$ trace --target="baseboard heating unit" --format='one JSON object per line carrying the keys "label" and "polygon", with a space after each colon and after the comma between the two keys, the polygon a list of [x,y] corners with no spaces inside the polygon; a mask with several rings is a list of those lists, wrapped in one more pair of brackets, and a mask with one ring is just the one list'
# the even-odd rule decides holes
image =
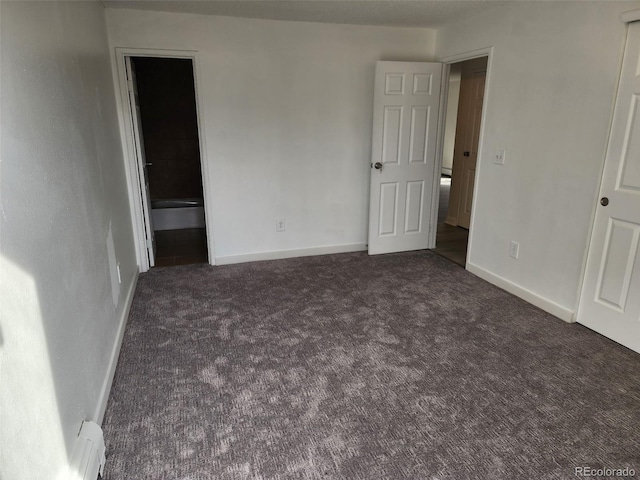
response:
{"label": "baseboard heating unit", "polygon": [[81,427],[71,458],[68,476],[69,480],[96,480],[99,475],[103,476],[103,471],[106,459],[104,438],[102,430],[96,423],[89,421],[84,421]]}

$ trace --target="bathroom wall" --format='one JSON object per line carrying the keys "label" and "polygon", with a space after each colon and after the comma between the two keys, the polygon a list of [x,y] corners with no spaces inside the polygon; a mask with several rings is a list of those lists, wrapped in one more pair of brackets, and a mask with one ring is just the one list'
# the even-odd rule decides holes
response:
{"label": "bathroom wall", "polygon": [[187,59],[167,59],[144,57],[136,57],[133,61],[135,68],[145,150],[149,180],[151,199],[203,198],[202,183],[194,82],[192,61]]}

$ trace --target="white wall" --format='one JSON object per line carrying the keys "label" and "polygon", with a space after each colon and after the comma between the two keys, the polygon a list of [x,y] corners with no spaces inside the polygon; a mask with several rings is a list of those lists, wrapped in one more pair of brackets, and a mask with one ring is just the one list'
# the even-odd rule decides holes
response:
{"label": "white wall", "polygon": [[[640,2],[515,2],[438,31],[436,52],[439,59],[486,47],[494,47],[488,74],[488,95],[485,100],[486,120],[476,187],[469,269],[528,298],[566,319],[570,318],[575,308],[597,196],[624,42],[625,26],[619,20],[619,13],[640,7]],[[510,240],[521,242],[519,260],[508,257]],[[506,149],[506,165],[492,164],[495,149]]]}
{"label": "white wall", "polygon": [[[1,69],[2,147],[0,245],[0,477],[7,480],[56,478],[66,466],[83,419],[99,421],[121,330],[137,273],[122,154],[108,51],[104,10],[100,2],[1,2]],[[123,284],[118,284],[115,266],[120,261]]]}
{"label": "white wall", "polygon": [[[432,60],[436,32],[426,29],[407,29],[287,22],[113,9],[106,12],[111,46],[118,47],[193,50],[199,51],[199,93],[203,108],[200,117],[204,127],[211,196],[208,200],[208,219],[213,221],[215,252],[219,262],[257,258],[250,254],[299,249],[342,246],[363,249],[367,238],[369,171],[371,140],[374,67],[377,60]],[[286,219],[286,232],[275,232],[276,219]]]}

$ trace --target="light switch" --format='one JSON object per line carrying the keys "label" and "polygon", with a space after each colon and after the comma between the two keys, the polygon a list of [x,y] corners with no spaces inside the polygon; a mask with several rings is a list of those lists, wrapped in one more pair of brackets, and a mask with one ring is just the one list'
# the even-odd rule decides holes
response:
{"label": "light switch", "polygon": [[498,149],[495,154],[494,163],[497,164],[504,165],[505,163],[506,151],[503,149]]}

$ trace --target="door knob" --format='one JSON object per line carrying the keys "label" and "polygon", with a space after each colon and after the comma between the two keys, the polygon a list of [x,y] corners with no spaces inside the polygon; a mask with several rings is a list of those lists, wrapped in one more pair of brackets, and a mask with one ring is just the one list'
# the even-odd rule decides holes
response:
{"label": "door knob", "polygon": [[470,152],[468,151],[464,151],[463,154],[465,157],[469,157],[470,156]]}
{"label": "door knob", "polygon": [[376,162],[374,166],[375,169],[381,170],[383,168],[383,164],[380,162]]}
{"label": "door knob", "polygon": [[607,206],[609,203],[609,199],[606,197],[602,197],[600,200],[600,204],[603,206]]}

